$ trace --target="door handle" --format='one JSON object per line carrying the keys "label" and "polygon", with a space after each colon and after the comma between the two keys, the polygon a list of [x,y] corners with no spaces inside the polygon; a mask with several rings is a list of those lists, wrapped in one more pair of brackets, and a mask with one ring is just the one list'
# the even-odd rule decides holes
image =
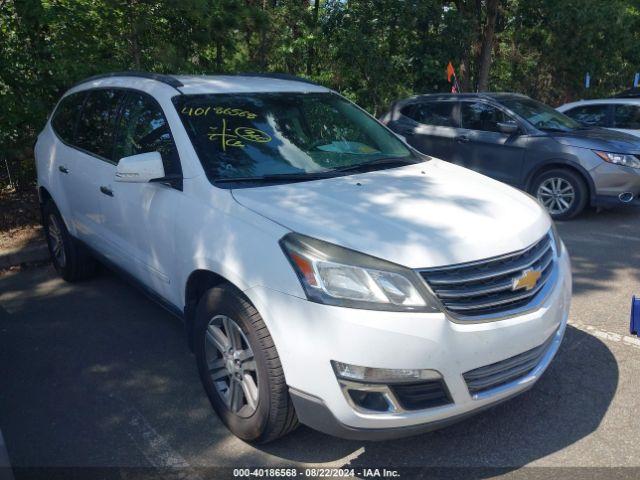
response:
{"label": "door handle", "polygon": [[466,143],[470,141],[470,139],[466,136],[459,136],[455,138],[456,142],[461,143]]}
{"label": "door handle", "polygon": [[58,168],[59,171],[65,174],[67,174],[69,173],[68,169],[64,166],[60,165]]}
{"label": "door handle", "polygon": [[100,189],[100,191],[104,194],[108,196],[113,197],[113,191],[109,188],[105,186],[101,186]]}

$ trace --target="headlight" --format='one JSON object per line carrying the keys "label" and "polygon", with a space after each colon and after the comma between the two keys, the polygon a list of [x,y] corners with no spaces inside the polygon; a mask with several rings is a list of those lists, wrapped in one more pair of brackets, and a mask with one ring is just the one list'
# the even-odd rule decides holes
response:
{"label": "headlight", "polygon": [[299,234],[292,233],[285,236],[280,242],[281,246],[298,276],[309,300],[319,303],[355,308],[394,311],[423,311],[434,312],[439,311],[425,284],[413,270],[348,249]]}
{"label": "headlight", "polygon": [[634,155],[628,154],[615,153],[599,151],[594,150],[594,154],[595,153],[602,159],[607,162],[611,163],[640,169],[640,159]]}

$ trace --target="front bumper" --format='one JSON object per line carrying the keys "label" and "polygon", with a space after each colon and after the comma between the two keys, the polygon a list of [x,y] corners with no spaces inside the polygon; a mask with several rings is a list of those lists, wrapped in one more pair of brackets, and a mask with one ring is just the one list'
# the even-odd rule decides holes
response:
{"label": "front bumper", "polygon": [[[601,162],[598,166],[589,171],[595,186],[595,194],[591,205],[601,207],[612,206],[637,205],[640,197],[640,170],[629,167],[603,162]],[[623,201],[619,195],[631,194],[631,199]]]}
{"label": "front bumper", "polygon": [[[550,363],[558,349],[565,331],[571,296],[571,275],[568,255],[564,247],[555,267],[558,271],[555,287],[537,309],[521,315],[484,323],[454,322],[442,313],[403,313],[360,310],[322,305],[281,293],[265,287],[256,287],[245,292],[261,313],[274,339],[300,421],[320,431],[347,438],[376,439],[410,435],[438,428],[497,404],[529,389],[540,377]],[[376,368],[395,369],[432,369],[441,374],[452,400],[449,404],[426,409],[396,412],[366,412],[354,409],[345,397],[331,365],[331,360]],[[471,395],[463,377],[463,373],[517,356],[540,345],[553,336],[552,342],[534,369],[524,376],[478,395]]]}

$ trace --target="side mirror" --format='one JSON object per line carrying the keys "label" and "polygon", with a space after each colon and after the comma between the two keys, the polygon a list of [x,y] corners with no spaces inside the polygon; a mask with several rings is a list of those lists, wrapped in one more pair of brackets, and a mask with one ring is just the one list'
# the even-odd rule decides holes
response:
{"label": "side mirror", "polygon": [[159,179],[164,178],[165,174],[161,154],[156,151],[129,156],[121,158],[116,169],[115,178],[115,182],[145,183]]}
{"label": "side mirror", "polygon": [[497,125],[501,133],[510,134],[508,135],[513,134],[518,132],[519,130],[517,123],[513,122],[498,122]]}

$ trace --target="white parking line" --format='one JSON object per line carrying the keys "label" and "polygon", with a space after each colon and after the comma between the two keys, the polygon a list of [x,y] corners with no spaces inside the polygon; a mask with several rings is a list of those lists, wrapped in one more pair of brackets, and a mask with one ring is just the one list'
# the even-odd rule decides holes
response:
{"label": "white parking line", "polygon": [[138,410],[121,400],[124,409],[123,413],[128,419],[128,426],[127,433],[144,456],[154,468],[167,469],[164,473],[166,478],[181,480],[201,480],[201,477],[194,471],[189,463],[177,452],[172,448],[165,438],[161,435],[150,425],[142,414]]}
{"label": "white parking line", "polygon": [[[629,241],[633,241],[635,242],[640,241],[640,237],[636,236],[621,234],[605,232],[591,231],[587,237],[576,233],[566,233],[562,235],[562,239],[567,239],[571,241],[593,242],[600,243],[607,241],[606,239],[612,239]],[[594,236],[601,237],[601,240],[597,240],[592,237]]]}
{"label": "white parking line", "polygon": [[573,327],[591,334],[601,339],[630,346],[635,348],[640,349],[640,338],[628,335],[624,335],[599,329],[590,325],[570,322]]}

